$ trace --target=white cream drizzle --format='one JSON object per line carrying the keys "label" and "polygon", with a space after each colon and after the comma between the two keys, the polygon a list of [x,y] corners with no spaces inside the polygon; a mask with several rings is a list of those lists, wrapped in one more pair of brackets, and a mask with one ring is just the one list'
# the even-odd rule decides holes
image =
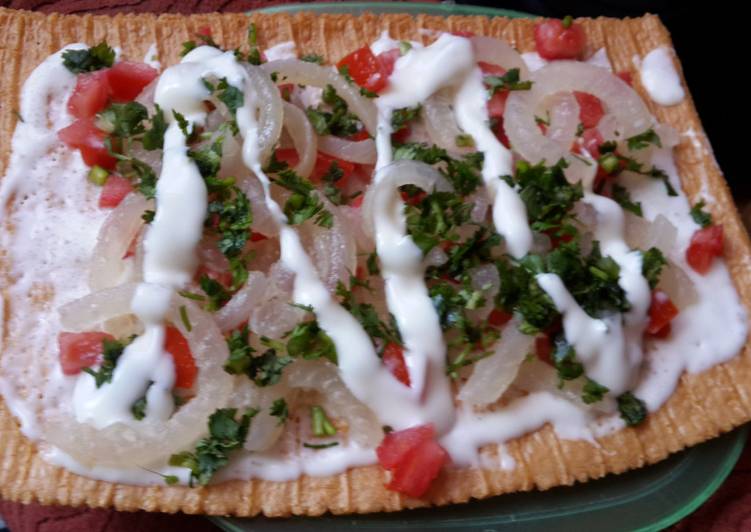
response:
{"label": "white cream drizzle", "polygon": [[[407,361],[414,389],[401,386],[380,363],[370,339],[356,320],[334,300],[321,282],[296,233],[269,192],[269,183],[258,158],[254,95],[246,87],[245,106],[238,111],[245,162],[263,184],[267,205],[279,225],[282,260],[295,274],[294,301],[312,306],[321,325],[337,346],[341,376],[354,395],[372,409],[381,421],[398,429],[433,421],[438,426],[441,442],[457,465],[480,466],[478,447],[505,441],[550,424],[562,439],[588,439],[623,426],[617,416],[595,421],[589,411],[552,393],[538,392],[516,400],[496,412],[479,414],[462,407],[455,413],[444,372],[445,345],[424,285],[420,253],[405,231],[402,202],[396,192],[385,194],[374,210],[378,249],[387,285],[387,301],[405,339]],[[626,183],[635,201],[641,201],[647,220],[663,213],[679,230],[671,259],[690,275],[700,299],[674,319],[671,339],[655,341],[642,356],[641,338],[650,292],[641,274],[641,257],[623,243],[623,212],[610,200],[588,193],[584,199],[598,211],[597,237],[604,252],[621,266],[620,282],[633,309],[622,316],[597,320],[586,315],[554,274],[537,277],[564,316],[564,332],[593,378],[613,391],[632,389],[654,411],[668,399],[683,371],[700,372],[737,354],[746,340],[747,318],[724,263],[717,261],[706,277],[692,273],[682,254],[694,229],[685,197],[668,198],[657,180],[637,179]],[[146,332],[128,347],[119,362],[112,382],[96,390],[91,377],[77,379],[74,394],[77,418],[101,427],[116,421],[128,422],[122,413],[146,390],[149,416],[166,420],[174,408],[170,393],[175,376],[171,357],[163,351],[163,320],[175,289],[189,280],[195,267],[194,248],[201,234],[207,194],[194,164],[186,156],[185,138],[173,121],[166,134],[164,164],[157,191],[157,215],[147,234],[144,280],[132,302],[133,311],[145,322]],[[486,160],[482,174],[494,202],[494,222],[515,256],[523,255],[525,238],[514,190],[497,178],[510,170],[510,156],[487,129],[482,82],[467,39],[445,34],[424,50],[416,46],[397,61],[389,89],[376,101],[379,109],[377,182],[383,168],[391,162],[390,125],[392,110],[415,105],[443,86],[460,86],[455,104],[459,124],[474,137]],[[63,107],[76,79],[61,66],[60,51],[41,64],[25,83],[21,101],[22,122],[15,131],[10,167],[0,190],[3,205],[12,195],[41,183],[21,177],[49,178],[54,161],[48,153],[57,144],[55,131],[65,124],[56,123],[47,130],[47,99]],[[247,76],[232,54],[201,46],[162,74],[155,99],[170,115],[173,108],[193,123],[202,124],[206,117],[202,102],[209,94],[200,79],[207,76],[226,77],[232,86],[245,87]],[[350,444],[319,451],[305,450],[295,455],[243,453],[216,479],[254,477],[288,481],[302,474],[326,476],[376,461],[373,451]],[[45,448],[43,458],[81,474],[110,481],[154,484],[156,475],[138,469],[85,468],[57,449]],[[59,301],[82,296],[80,285],[58,278],[60,269],[34,270],[35,263],[26,246],[3,238],[14,268],[31,271],[55,285]],[[34,404],[17,395],[9,374],[0,378],[0,391],[30,437],[37,438]],[[69,227],[94,236],[104,217],[73,218]],[[62,251],[56,260],[77,265],[87,260],[86,244]],[[680,186],[670,152],[658,151],[655,163],[667,171],[675,187]],[[20,205],[15,216],[18,226],[32,225],[40,208]],[[79,159],[67,173],[80,181],[85,171]],[[187,478],[185,469],[157,468],[158,472]],[[398,46],[386,33],[373,48]],[[30,280],[9,288],[26,298]],[[73,202],[63,208],[74,213],[82,204]],[[27,172],[34,163],[47,172]],[[289,53],[289,45],[284,42],[278,53]],[[84,239],[90,253],[94,238]],[[50,323],[56,328],[57,318],[53,310]],[[501,464],[513,467],[501,453]],[[642,357],[644,370],[637,376]]]}
{"label": "white cream drizzle", "polygon": [[679,76],[674,65],[671,50],[666,47],[659,47],[649,52],[641,61],[640,70],[641,81],[653,102],[665,106],[671,106],[680,103],[686,95]]}

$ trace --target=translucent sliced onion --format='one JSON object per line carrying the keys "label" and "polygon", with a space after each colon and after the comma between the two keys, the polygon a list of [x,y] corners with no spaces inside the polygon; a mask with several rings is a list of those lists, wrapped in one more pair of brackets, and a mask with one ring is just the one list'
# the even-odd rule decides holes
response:
{"label": "translucent sliced onion", "polygon": [[516,377],[519,367],[527,355],[533,350],[534,336],[526,335],[518,331],[517,320],[512,320],[504,329],[501,337],[496,343],[493,354],[475,363],[470,377],[459,392],[459,399],[469,404],[481,406],[491,404],[499,399]]}
{"label": "translucent sliced onion", "polygon": [[369,138],[361,141],[353,141],[333,136],[319,136],[318,143],[318,149],[325,154],[347,161],[359,164],[364,164],[371,165],[376,163],[376,150],[375,141]]}
{"label": "translucent sliced onion", "polygon": [[[167,422],[145,419],[131,424],[117,423],[100,430],[77,422],[70,403],[60,404],[58,408],[46,411],[42,424],[46,441],[68,453],[84,465],[97,465],[113,467],[148,467],[156,463],[162,463],[172,454],[188,448],[205,433],[209,415],[226,404],[232,389],[233,379],[221,368],[228,355],[226,344],[211,316],[188,300],[172,301],[167,318],[186,337],[198,369],[197,383],[194,388],[196,396],[179,408]],[[130,303],[137,285],[133,283],[99,291],[64,306],[60,311],[63,329],[77,331],[94,331],[104,320],[131,314]],[[180,305],[185,305],[192,326],[190,331],[185,330],[179,315]],[[84,374],[80,378],[89,378]]]}
{"label": "translucent sliced onion", "polygon": [[502,40],[483,36],[474,36],[470,38],[472,43],[476,59],[479,61],[485,62],[500,66],[507,70],[516,68],[519,70],[521,80],[529,79],[529,72],[526,64],[518,51],[506,42]]}
{"label": "translucent sliced onion", "polygon": [[350,111],[354,113],[362,122],[365,127],[372,136],[376,135],[377,115],[376,108],[372,101],[361,95],[357,86],[349,83],[332,67],[321,66],[314,63],[291,59],[266,62],[260,67],[267,73],[267,77],[276,72],[279,83],[289,83],[314,86],[323,88],[328,84],[332,85],[338,95],[344,99],[348,105]]}
{"label": "translucent sliced onion", "polygon": [[652,125],[653,120],[639,95],[625,82],[602,68],[575,61],[554,61],[531,74],[530,79],[534,82],[530,91],[512,91],[506,103],[504,118],[504,127],[513,148],[523,158],[534,164],[544,160],[551,165],[563,157],[569,164],[566,174],[570,181],[589,180],[593,174],[591,165],[587,165],[572,155],[569,150],[543,135],[535,121],[535,114],[548,96],[561,92],[582,91],[595,95],[604,103],[607,111],[615,117],[622,138],[627,138],[643,132]]}
{"label": "translucent sliced onion", "polygon": [[321,360],[298,360],[286,370],[289,387],[318,391],[322,394],[326,413],[333,417],[346,420],[348,425],[348,434],[350,439],[365,447],[376,447],[384,436],[379,422],[372,411],[356,399],[340,378],[338,368],[329,362]]}
{"label": "translucent sliced onion", "polygon": [[293,329],[305,316],[305,311],[292,305],[291,296],[277,296],[260,302],[251,315],[250,328],[253,332],[260,336],[265,336],[274,339],[282,338],[285,334]]}
{"label": "translucent sliced onion", "polygon": [[[252,101],[258,108],[258,128],[259,134],[257,139],[261,163],[265,165],[270,158],[272,152],[281,134],[283,123],[283,114],[282,99],[278,89],[271,80],[269,74],[259,67],[251,65],[245,65],[248,77],[248,86],[255,97]],[[246,93],[246,103],[248,98]]]}
{"label": "translucent sliced onion", "polygon": [[550,125],[547,130],[546,136],[560,145],[562,149],[569,150],[576,138],[576,134],[579,123],[579,115],[580,109],[575,97],[570,93],[558,93],[550,98]]}
{"label": "translucent sliced onion", "polygon": [[668,260],[668,264],[663,268],[657,288],[665,292],[679,309],[682,310],[696,303],[698,299],[698,295],[694,283],[684,270],[673,262]]}
{"label": "translucent sliced onion", "polygon": [[296,151],[299,157],[299,161],[294,171],[299,175],[307,178],[312,171],[316,161],[318,146],[318,138],[304,112],[297,107],[287,102],[283,102],[284,116],[284,126],[292,139]]}
{"label": "translucent sliced onion", "polygon": [[677,228],[664,216],[660,214],[651,222],[643,218],[626,211],[624,214],[625,218],[624,236],[626,241],[630,247],[645,250],[655,246],[665,254],[669,254],[673,247],[677,236]]}
{"label": "translucent sliced onion", "polygon": [[239,188],[245,193],[250,202],[253,215],[252,230],[267,237],[276,235],[279,231],[278,226],[267,206],[262,185],[254,175],[247,175],[238,182]]}
{"label": "translucent sliced onion", "polygon": [[357,264],[357,246],[353,235],[343,218],[339,213],[338,208],[329,202],[325,196],[319,194],[325,207],[333,216],[333,223],[331,228],[323,228],[309,220],[300,227],[299,233],[303,246],[310,257],[317,270],[319,277],[332,293],[336,290],[337,284],[341,282],[348,286],[351,273],[355,271]]}
{"label": "translucent sliced onion", "polygon": [[457,146],[457,137],[464,134],[463,130],[459,128],[452,105],[454,92],[449,89],[442,89],[431,96],[425,103],[423,109],[423,113],[425,128],[432,142],[442,148],[450,152],[457,153],[468,153],[475,150],[471,147],[461,147]]}
{"label": "translucent sliced onion", "polygon": [[427,192],[440,191],[451,191],[452,187],[443,175],[432,167],[424,163],[410,160],[400,160],[391,163],[380,170],[380,175],[369,187],[366,191],[362,206],[363,224],[366,234],[373,235],[373,213],[375,198],[381,194],[392,194],[395,201],[401,201],[397,192],[399,187],[406,185],[414,185]]}
{"label": "translucent sliced onion", "polygon": [[123,260],[134,238],[136,238],[144,223],[142,216],[145,211],[153,208],[153,201],[146,200],[143,195],[136,193],[131,193],[111,212],[100,229],[91,259],[89,277],[89,285],[92,291],[115,286],[132,279],[130,261]]}
{"label": "translucent sliced onion", "polygon": [[357,248],[360,253],[369,253],[373,251],[375,247],[374,241],[371,236],[366,230],[364,226],[362,209],[349,206],[340,206],[339,211],[345,224],[347,224],[353,235],[357,244]]}
{"label": "translucent sliced onion", "polygon": [[214,315],[218,327],[224,332],[229,331],[236,328],[249,319],[253,310],[261,301],[267,285],[266,277],[263,273],[256,271],[249,272],[247,283]]}
{"label": "translucent sliced onion", "polygon": [[244,444],[244,448],[249,451],[263,451],[274,445],[284,431],[284,424],[279,422],[279,418],[271,415],[271,407],[275,401],[285,397],[289,391],[288,387],[284,381],[272,386],[264,387],[259,387],[245,377],[238,377],[230,401],[230,406],[243,409],[255,408],[259,411],[254,417]]}

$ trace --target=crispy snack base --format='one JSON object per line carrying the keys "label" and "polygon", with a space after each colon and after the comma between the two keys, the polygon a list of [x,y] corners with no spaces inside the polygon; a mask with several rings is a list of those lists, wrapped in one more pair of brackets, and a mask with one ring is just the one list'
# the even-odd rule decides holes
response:
{"label": "crispy snack base", "polygon": [[[574,484],[654,463],[679,450],[719,435],[751,419],[751,350],[748,344],[737,358],[697,375],[684,375],[672,398],[640,427],[625,429],[593,443],[559,440],[549,426],[507,443],[506,450],[517,463],[513,470],[450,469],[441,474],[423,501],[411,499],[384,489],[385,475],[378,466],[356,468],[329,478],[302,477],[291,482],[237,481],[201,488],[125,485],[92,480],[47,463],[38,456],[34,445],[20,433],[17,422],[0,399],[0,496],[8,500],[135,510],[252,516],[261,513],[270,516],[366,513],[463,502],[505,493]],[[28,74],[47,56],[68,43],[83,42],[93,45],[104,39],[111,45],[121,47],[125,58],[140,60],[154,42],[163,66],[177,62],[182,42],[190,39],[199,27],[211,26],[215,40],[229,49],[245,45],[249,18],[243,15],[118,15],[114,17],[44,15],[0,8],[0,62],[3,66],[0,95],[0,128],[3,140],[0,149],[0,176],[7,166],[20,89]],[[581,20],[592,51],[604,46],[615,71],[633,71],[635,86],[657,118],[683,132],[692,129],[698,134],[694,143],[683,135],[675,154],[684,190],[693,199],[703,185],[709,188],[717,201],[709,207],[726,232],[726,260],[743,302],[751,309],[751,247],[690,97],[675,107],[654,106],[644,91],[632,61],[633,55],[643,56],[658,45],[672,46],[669,33],[656,16],[647,15],[641,18],[620,20],[604,18]],[[427,30],[461,30],[506,39],[522,51],[534,50],[533,20],[500,18],[391,15],[254,15],[250,17],[258,26],[259,43],[263,48],[292,39],[301,53],[319,53],[331,62],[377,37],[385,28],[396,39],[426,39]],[[495,445],[482,450],[492,459],[500,453]]]}

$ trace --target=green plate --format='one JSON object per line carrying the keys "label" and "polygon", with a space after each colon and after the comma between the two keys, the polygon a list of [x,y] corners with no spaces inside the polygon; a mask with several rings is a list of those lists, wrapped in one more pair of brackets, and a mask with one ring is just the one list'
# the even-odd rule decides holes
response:
{"label": "green plate", "polygon": [[[346,530],[453,530],[490,532],[497,530],[530,532],[555,530],[620,531],[656,531],[667,527],[693,512],[715,492],[731,471],[743,450],[748,434],[748,427],[743,427],[723,436],[677,454],[653,466],[571,487],[561,487],[542,492],[515,493],[460,505],[383,514],[277,519],[259,517],[250,519],[228,518],[211,518],[222,529],[235,532]],[[451,4],[438,4],[375,2],[348,2],[283,5],[262,9],[265,13],[286,13],[299,11],[358,14],[365,12],[444,15],[468,15],[530,17],[534,15],[508,10]]]}

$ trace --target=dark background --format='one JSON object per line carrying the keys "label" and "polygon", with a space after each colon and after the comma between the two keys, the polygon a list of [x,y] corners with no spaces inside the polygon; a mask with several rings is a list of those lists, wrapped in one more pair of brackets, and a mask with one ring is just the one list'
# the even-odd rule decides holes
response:
{"label": "dark background", "polygon": [[751,34],[751,29],[745,24],[744,1],[733,4],[724,1],[696,2],[679,1],[609,0],[560,1],[548,0],[508,0],[504,1],[472,0],[457,3],[512,9],[550,17],[560,18],[566,15],[586,17],[609,16],[618,17],[639,16],[647,12],[658,14],[671,33],[677,54],[683,66],[686,79],[705,129],[713,147],[717,159],[733,191],[737,203],[741,206],[751,199],[751,184],[742,165],[743,153],[751,155],[751,148],[741,127],[750,118],[747,103],[749,91],[741,84],[741,70],[748,61],[749,40],[740,41]]}

